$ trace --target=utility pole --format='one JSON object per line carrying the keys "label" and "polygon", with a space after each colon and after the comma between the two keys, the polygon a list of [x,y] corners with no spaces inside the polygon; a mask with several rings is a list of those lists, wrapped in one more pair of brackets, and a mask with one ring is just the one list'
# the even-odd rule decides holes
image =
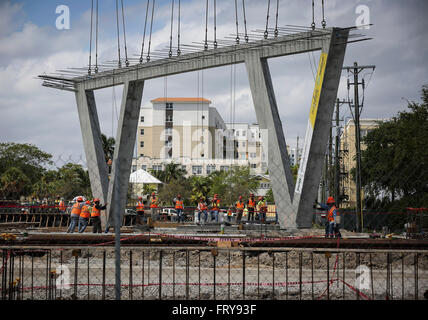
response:
{"label": "utility pole", "polygon": [[339,207],[341,202],[340,185],[340,179],[341,175],[340,168],[340,123],[339,125],[340,117],[340,107],[342,104],[349,103],[349,102],[344,100],[340,101],[338,98],[336,101],[335,124],[336,128],[335,147],[335,163],[334,168],[335,166],[334,175],[334,191],[335,199],[337,207]]}
{"label": "utility pole", "polygon": [[348,90],[350,85],[354,85],[354,113],[355,135],[356,161],[356,231],[361,233],[363,226],[362,221],[362,212],[361,189],[361,163],[360,124],[360,116],[359,93],[359,87],[360,83],[364,88],[364,78],[361,83],[358,81],[359,73],[365,69],[375,69],[374,65],[363,66],[359,66],[355,61],[353,66],[342,67],[342,69],[346,70],[354,75],[354,83],[348,83]]}

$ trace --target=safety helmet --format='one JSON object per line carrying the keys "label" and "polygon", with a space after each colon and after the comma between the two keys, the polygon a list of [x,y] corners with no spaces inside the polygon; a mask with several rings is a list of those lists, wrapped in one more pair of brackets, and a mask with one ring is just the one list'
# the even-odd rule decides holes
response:
{"label": "safety helmet", "polygon": [[78,197],[77,200],[77,202],[82,202],[83,200],[83,198],[82,197]]}
{"label": "safety helmet", "polygon": [[137,198],[140,200],[142,200],[142,197],[140,196]]}
{"label": "safety helmet", "polygon": [[329,198],[328,196],[327,203],[327,204],[334,203],[335,203],[335,202],[334,198],[330,196]]}
{"label": "safety helmet", "polygon": [[152,192],[152,196],[156,195],[155,194],[155,192]]}
{"label": "safety helmet", "polygon": [[241,196],[239,196],[239,200],[240,200],[244,197]]}
{"label": "safety helmet", "polygon": [[88,204],[92,203],[88,200],[84,203]]}

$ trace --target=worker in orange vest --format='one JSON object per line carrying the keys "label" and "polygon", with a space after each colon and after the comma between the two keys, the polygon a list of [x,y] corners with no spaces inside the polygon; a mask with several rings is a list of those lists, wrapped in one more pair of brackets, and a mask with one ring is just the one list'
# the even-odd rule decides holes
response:
{"label": "worker in orange vest", "polygon": [[237,214],[236,222],[239,224],[241,223],[242,215],[243,215],[243,211],[245,207],[245,203],[242,201],[243,197],[241,196],[239,196],[239,200],[236,202],[235,207]]}
{"label": "worker in orange vest", "polygon": [[91,203],[88,199],[82,207],[81,206],[81,211],[79,219],[78,230],[79,233],[83,233],[87,226],[88,225],[91,214],[92,206],[91,208]]}
{"label": "worker in orange vest", "polygon": [[211,214],[211,221],[215,219],[216,222],[218,222],[219,217],[220,203],[220,199],[219,199],[217,194],[215,194],[213,199],[212,200],[211,207],[212,205]]}
{"label": "worker in orange vest", "polygon": [[326,237],[328,238],[332,238],[337,237],[341,238],[340,228],[339,224],[340,222],[340,218],[339,213],[335,205],[335,201],[333,197],[329,196],[327,200],[327,204],[325,205],[326,204],[316,203],[322,207],[323,209],[328,210],[327,216],[326,227]]}
{"label": "worker in orange vest", "polygon": [[201,197],[198,203],[198,222],[201,223],[201,214],[203,214],[204,223],[208,222],[207,221],[208,216],[207,215],[207,210],[208,208],[206,203],[204,197]]}
{"label": "worker in orange vest", "polygon": [[251,192],[250,197],[247,202],[248,214],[247,222],[248,221],[254,221],[254,213],[256,205],[256,201],[255,200],[253,192],[252,194]]}
{"label": "worker in orange vest", "polygon": [[91,214],[91,218],[93,229],[93,233],[101,233],[101,210],[105,210],[106,208],[107,202],[105,205],[101,206],[100,203],[100,199],[98,198],[93,199],[94,205],[92,208]]}
{"label": "worker in orange vest", "polygon": [[151,216],[153,221],[159,220],[158,219],[158,199],[155,192],[153,192],[150,198],[150,202]]}
{"label": "worker in orange vest", "polygon": [[136,206],[137,218],[137,223],[141,224],[144,222],[142,221],[144,218],[144,207],[143,198],[140,196]]}
{"label": "worker in orange vest", "polygon": [[184,210],[184,204],[180,194],[178,194],[176,199],[175,197],[173,201],[175,203],[175,207],[177,214],[177,219],[179,223],[182,222],[184,223],[185,219],[183,212]]}
{"label": "worker in orange vest", "polygon": [[84,204],[83,202],[83,198],[82,197],[78,197],[76,202],[73,205],[71,209],[70,218],[70,223],[67,233],[74,233],[74,230],[75,228],[78,224],[81,212],[81,209]]}
{"label": "worker in orange vest", "polygon": [[66,211],[66,207],[65,203],[64,198],[61,198],[60,202],[59,203],[59,210],[60,212],[64,212]]}

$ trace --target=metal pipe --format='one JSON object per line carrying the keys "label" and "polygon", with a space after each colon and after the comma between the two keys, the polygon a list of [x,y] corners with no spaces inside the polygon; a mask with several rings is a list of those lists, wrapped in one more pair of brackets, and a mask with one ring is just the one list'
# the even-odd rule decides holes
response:
{"label": "metal pipe", "polygon": [[133,284],[132,277],[133,279],[132,268],[132,250],[129,251],[130,257],[130,262],[129,279],[129,295],[131,300],[133,300]]}
{"label": "metal pipe", "polygon": [[144,301],[144,285],[145,281],[144,276],[145,258],[145,252],[143,249],[142,254],[142,298]]}
{"label": "metal pipe", "polygon": [[301,301],[302,297],[302,252],[299,252],[299,298]]}
{"label": "metal pipe", "polygon": [[243,299],[245,299],[245,260],[246,256],[245,251],[242,251],[242,255],[243,261],[242,265],[243,279],[242,281],[243,285],[242,289]]}
{"label": "metal pipe", "polygon": [[162,300],[162,266],[163,250],[160,250],[159,253],[159,287],[158,285],[159,291],[159,300]]}
{"label": "metal pipe", "polygon": [[272,299],[274,299],[275,295],[275,252],[272,252]]}
{"label": "metal pipe", "polygon": [[105,300],[106,282],[106,252],[104,249],[103,253],[103,257],[102,278],[102,300]]}

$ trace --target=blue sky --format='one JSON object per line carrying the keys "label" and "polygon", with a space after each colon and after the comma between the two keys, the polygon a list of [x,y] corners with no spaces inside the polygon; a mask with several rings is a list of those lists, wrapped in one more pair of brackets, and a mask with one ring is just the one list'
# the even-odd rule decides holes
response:
{"label": "blue sky", "polygon": [[[88,63],[90,0],[0,0],[0,108],[2,116],[0,120],[0,141],[32,143],[57,157],[84,156],[83,146],[74,94],[42,87],[37,75],[71,67],[86,67]],[[360,5],[366,5],[370,10],[371,29],[362,32],[375,40],[348,45],[344,64],[351,65],[355,60],[360,64],[373,64],[377,67],[366,90],[365,103],[362,118],[389,118],[407,107],[405,99],[419,101],[421,85],[428,83],[428,44],[427,40],[428,20],[425,15],[428,10],[428,0],[325,0],[327,26],[345,27],[355,25],[357,17],[356,8]],[[273,59],[269,61],[280,115],[288,145],[294,145],[298,134],[303,141],[314,84],[312,60],[318,63],[319,53]],[[204,97],[211,100],[226,122],[230,120],[231,90],[230,66],[204,71],[204,83],[199,86],[204,88]],[[164,79],[149,80],[145,85],[142,105],[147,105],[151,99],[163,96],[166,90],[169,96],[197,96],[198,72],[169,77],[165,86]],[[204,40],[205,0],[182,0],[181,33],[183,43]],[[100,0],[100,60],[105,61],[117,58],[117,41],[115,37],[115,0]],[[129,56],[134,57],[139,54],[147,0],[124,0]],[[256,122],[255,114],[245,69],[239,64],[236,68],[237,79],[235,90],[236,122]],[[96,91],[98,109],[102,131],[110,135],[115,134],[115,115],[114,104],[120,105],[121,87]],[[279,26],[290,24],[310,26],[311,21],[311,0],[280,0]],[[170,0],[157,0],[153,38],[153,49],[162,49],[169,44]],[[234,1],[217,0],[217,17],[218,39],[235,32]],[[249,30],[265,28],[266,0],[245,0]],[[56,15],[55,10],[58,5],[66,5],[70,8],[71,30],[59,30],[55,28]],[[342,77],[338,97],[342,99],[346,97],[346,72]],[[320,1],[316,1],[316,24],[320,26]],[[210,0],[209,37],[212,38],[212,0]],[[271,26],[273,26],[275,1],[271,1]],[[349,110],[343,109],[343,117],[350,116]],[[242,33],[242,12],[240,12],[240,28]],[[366,82],[371,74],[365,73]]]}

